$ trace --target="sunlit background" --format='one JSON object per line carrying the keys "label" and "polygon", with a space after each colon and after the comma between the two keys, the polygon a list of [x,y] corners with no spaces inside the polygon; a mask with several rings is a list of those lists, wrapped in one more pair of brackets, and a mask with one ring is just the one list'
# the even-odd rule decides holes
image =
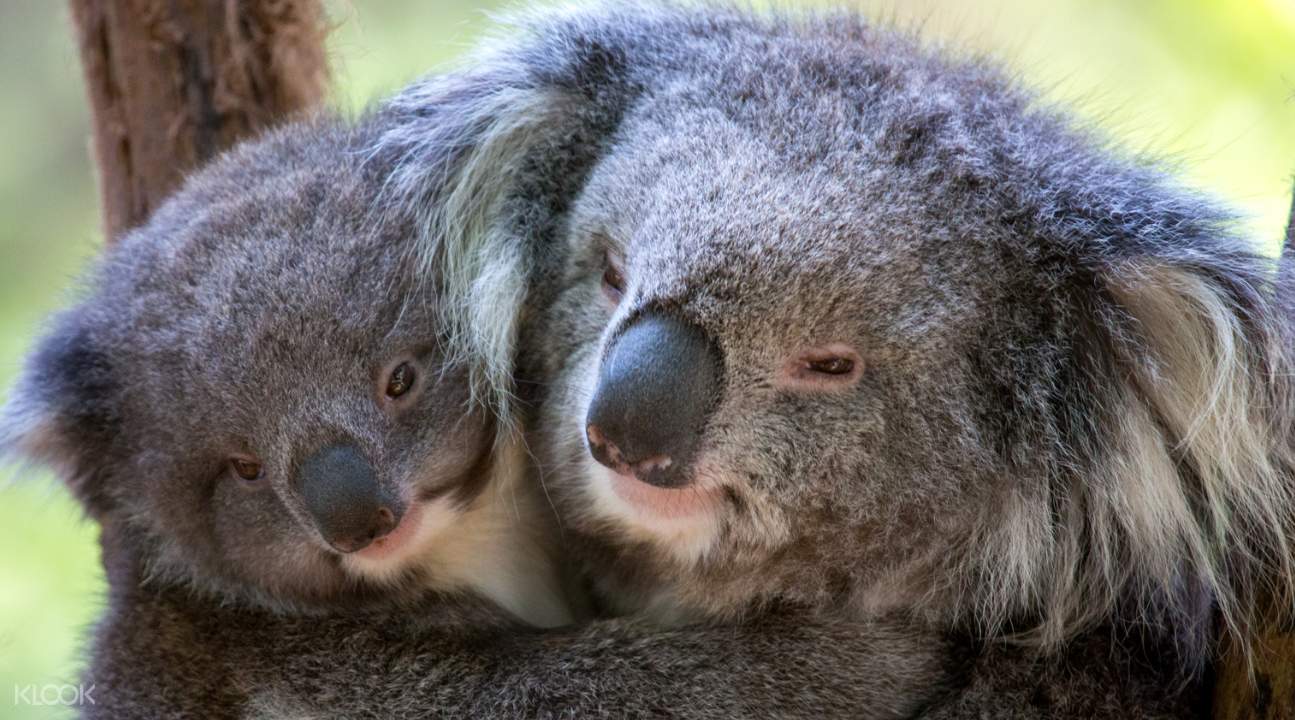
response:
{"label": "sunlit background", "polygon": [[[1048,97],[1067,104],[1131,150],[1157,154],[1172,162],[1189,182],[1217,193],[1242,211],[1256,240],[1275,250],[1284,223],[1295,150],[1295,0],[982,0],[894,0],[862,3],[866,11],[883,21],[917,29],[928,38],[998,57]],[[88,155],[88,119],[64,3],[47,0],[8,0],[0,5],[0,387],[7,387],[46,313],[58,306],[83,263],[100,248],[94,182]],[[64,491],[43,475],[0,468],[0,718],[64,717],[67,711],[21,704],[11,688],[77,681],[79,645],[101,606],[102,588],[93,527],[83,522]],[[456,0],[331,0],[334,29],[330,41],[336,105],[351,110],[453,60],[490,24],[486,12],[502,4]]]}

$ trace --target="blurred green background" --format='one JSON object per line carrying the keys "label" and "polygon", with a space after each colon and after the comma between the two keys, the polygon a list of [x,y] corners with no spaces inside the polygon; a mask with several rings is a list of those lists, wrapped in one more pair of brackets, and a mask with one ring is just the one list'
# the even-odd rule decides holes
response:
{"label": "blurred green background", "polygon": [[[892,0],[856,3],[881,20],[919,29],[925,36],[996,55],[1051,98],[1068,103],[1131,150],[1152,152],[1172,160],[1191,183],[1210,189],[1240,208],[1255,238],[1275,248],[1285,221],[1295,150],[1295,0],[980,0]],[[5,0],[0,6],[0,387],[7,387],[46,314],[60,304],[80,268],[100,247],[94,181],[88,155],[88,120],[65,6],[52,0]],[[5,468],[0,469],[0,718],[66,717],[66,709],[27,705],[17,689],[32,685],[75,683],[81,639],[101,606],[102,588],[93,527],[83,522],[63,490],[41,473]],[[334,27],[330,43],[337,106],[353,109],[458,56],[490,24],[486,12],[503,3],[456,0],[329,0]]]}

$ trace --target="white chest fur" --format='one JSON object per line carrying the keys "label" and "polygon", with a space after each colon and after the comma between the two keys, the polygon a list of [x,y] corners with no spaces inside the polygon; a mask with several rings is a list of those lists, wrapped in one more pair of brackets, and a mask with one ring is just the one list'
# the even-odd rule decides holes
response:
{"label": "white chest fur", "polygon": [[551,509],[544,501],[538,486],[533,486],[520,441],[513,441],[497,452],[486,487],[465,509],[446,496],[424,506],[416,534],[400,557],[373,564],[362,558],[347,558],[348,568],[377,581],[396,576],[416,565],[436,590],[469,590],[483,595],[526,622],[539,627],[556,627],[574,621],[558,570]]}

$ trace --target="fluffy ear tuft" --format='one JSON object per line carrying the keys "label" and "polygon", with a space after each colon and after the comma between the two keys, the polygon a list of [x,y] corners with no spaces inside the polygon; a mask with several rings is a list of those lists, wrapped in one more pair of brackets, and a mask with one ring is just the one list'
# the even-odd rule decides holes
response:
{"label": "fluffy ear tuft", "polygon": [[0,409],[0,454],[50,466],[69,487],[91,516],[99,518],[109,510],[110,504],[104,478],[118,423],[118,393],[108,356],[98,348],[83,317],[84,309],[78,308],[56,317],[52,332],[39,341],[34,351],[29,355],[4,407]]}
{"label": "fluffy ear tuft", "polygon": [[1289,259],[1293,251],[1292,247],[1295,243],[1295,189],[1292,193],[1291,209],[1288,217],[1282,250],[1282,258]]}
{"label": "fluffy ear tuft", "polygon": [[[489,93],[442,88],[445,98],[421,98],[423,102],[451,104],[444,112],[458,115],[463,124],[442,122],[423,130],[417,139],[394,137],[418,128],[403,128],[388,134],[386,142],[408,142],[401,160],[389,177],[388,188],[413,215],[419,234],[416,261],[424,277],[437,278],[442,320],[452,349],[471,365],[474,399],[498,410],[501,418],[508,418],[514,347],[527,286],[527,254],[525,244],[515,239],[503,206],[516,185],[529,149],[542,141],[543,132],[565,104],[561,96],[541,90],[500,87]],[[457,77],[441,84],[452,85]]]}
{"label": "fluffy ear tuft", "polygon": [[1281,248],[1281,264],[1278,290],[1287,316],[1295,319],[1295,189],[1293,189],[1291,207]]}
{"label": "fluffy ear tuft", "polygon": [[1214,251],[1200,255],[1200,262],[1173,261],[1143,256],[1104,262],[1076,292],[1083,327],[1072,329],[1074,363],[1070,390],[1092,410],[1063,423],[1063,461],[1044,494],[1015,497],[1003,513],[1000,537],[984,539],[1001,557],[990,569],[1003,594],[991,600],[994,615],[1007,615],[1012,597],[1023,598],[1041,617],[1040,640],[1051,645],[1112,614],[1173,632],[1187,658],[1206,658],[1212,608],[1220,614],[1226,631],[1244,643],[1268,599],[1292,607],[1295,567],[1290,533],[1295,529],[1295,456],[1291,441],[1295,410],[1295,373],[1285,316],[1277,303],[1274,264],[1264,258]]}
{"label": "fluffy ear tuft", "polygon": [[[1214,598],[1229,629],[1244,638],[1260,597],[1273,592],[1285,599],[1295,584],[1290,532],[1295,528],[1295,489],[1292,485],[1292,363],[1283,314],[1276,304],[1272,279],[1241,267],[1213,268],[1133,265],[1117,269],[1110,283],[1112,295],[1132,320],[1127,334],[1116,343],[1123,360],[1125,410],[1113,427],[1121,452],[1110,453],[1110,472],[1120,496],[1103,498],[1114,517],[1117,503],[1125,503],[1122,529],[1136,548],[1144,576],[1163,586],[1153,589],[1171,598],[1183,583],[1203,585]],[[1258,258],[1249,261],[1250,268],[1268,266]]]}
{"label": "fluffy ear tuft", "polygon": [[529,278],[541,249],[526,240],[551,238],[557,214],[572,198],[606,135],[618,121],[626,89],[620,76],[626,61],[604,43],[581,33],[579,18],[556,15],[542,19],[524,19],[512,29],[531,40],[481,52],[473,58],[471,70],[430,79],[407,90],[384,107],[379,118],[385,129],[367,152],[387,175],[383,213],[411,219],[417,229],[415,264],[426,278],[434,278],[451,351],[460,354],[472,369],[474,398],[499,412],[505,432],[510,425],[513,365],[519,322],[529,287]]}

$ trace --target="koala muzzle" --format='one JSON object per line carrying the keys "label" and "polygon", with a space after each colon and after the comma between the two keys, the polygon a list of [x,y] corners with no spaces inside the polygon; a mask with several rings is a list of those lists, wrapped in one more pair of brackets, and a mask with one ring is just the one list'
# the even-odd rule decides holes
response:
{"label": "koala muzzle", "polygon": [[370,463],[356,447],[349,445],[329,445],[306,457],[298,472],[298,490],[321,535],[336,550],[346,553],[358,551],[391,532],[398,524],[402,513],[400,503],[382,488]]}
{"label": "koala muzzle", "polygon": [[586,434],[591,453],[598,462],[614,470],[658,487],[684,487],[692,481],[692,466],[706,424],[718,400],[721,388],[721,358],[717,347],[700,327],[661,313],[651,313],[634,320],[620,336],[614,339],[602,362],[599,379],[586,418]]}

